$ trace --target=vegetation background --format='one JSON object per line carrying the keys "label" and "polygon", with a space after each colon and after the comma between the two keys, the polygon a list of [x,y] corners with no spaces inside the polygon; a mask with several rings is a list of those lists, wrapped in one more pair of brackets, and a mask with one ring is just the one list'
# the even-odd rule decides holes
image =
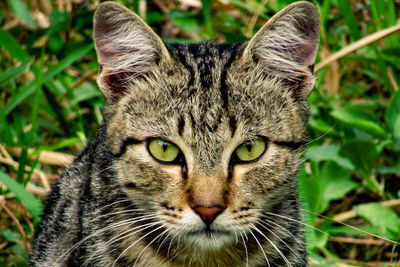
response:
{"label": "vegetation background", "polygon": [[[312,266],[399,266],[400,200],[400,48],[399,0],[319,0],[314,1],[321,13],[321,43],[316,66],[317,84],[310,98],[312,118],[310,122],[310,140],[299,177],[300,194],[303,201],[306,234]],[[102,122],[103,98],[95,83],[98,66],[92,40],[92,17],[98,1],[81,0],[0,0],[0,266],[27,266],[35,224],[39,222],[44,200],[52,184],[56,182],[63,168],[85,145]],[[142,16],[165,41],[189,42],[209,39],[219,42],[240,42],[248,40],[272,15],[293,1],[289,0],[165,0],[130,0],[121,2]]]}

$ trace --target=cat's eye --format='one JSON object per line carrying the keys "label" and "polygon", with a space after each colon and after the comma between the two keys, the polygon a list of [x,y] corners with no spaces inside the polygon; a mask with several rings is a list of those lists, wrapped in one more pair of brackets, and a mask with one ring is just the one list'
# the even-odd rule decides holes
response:
{"label": "cat's eye", "polygon": [[151,155],[157,160],[164,163],[171,163],[177,160],[178,156],[180,155],[180,151],[178,147],[174,144],[170,142],[161,139],[155,138],[157,139],[152,139],[148,141],[148,150]]}
{"label": "cat's eye", "polygon": [[237,147],[234,153],[237,161],[245,163],[246,162],[250,162],[256,160],[262,156],[265,151],[267,147],[267,143],[266,142],[263,138],[259,137],[254,139],[246,141]]}

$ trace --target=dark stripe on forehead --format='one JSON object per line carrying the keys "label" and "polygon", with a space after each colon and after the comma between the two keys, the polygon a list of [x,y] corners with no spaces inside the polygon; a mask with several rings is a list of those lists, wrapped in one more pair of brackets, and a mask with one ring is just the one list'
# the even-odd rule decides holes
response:
{"label": "dark stripe on forehead", "polygon": [[194,71],[192,66],[190,65],[189,64],[187,59],[188,55],[188,49],[186,45],[173,43],[174,44],[166,44],[170,51],[173,56],[175,56],[178,61],[182,63],[185,68],[189,71],[190,77],[189,81],[188,86],[192,86],[194,83]]}
{"label": "dark stripe on forehead", "polygon": [[236,131],[237,127],[237,121],[235,117],[230,117],[229,120],[229,124],[231,132],[231,137],[233,137]]}
{"label": "dark stripe on forehead", "polygon": [[179,117],[178,121],[178,125],[177,126],[179,135],[183,136],[182,135],[184,130],[185,125],[185,121],[183,117],[181,117],[183,116]]}
{"label": "dark stripe on forehead", "polygon": [[215,45],[210,42],[204,42],[197,45],[189,45],[189,50],[193,55],[196,61],[199,74],[200,81],[202,89],[206,90],[210,89],[213,83],[212,71],[215,67],[215,62],[216,58],[215,51]]}
{"label": "dark stripe on forehead", "polygon": [[[228,90],[227,86],[226,81],[227,74],[229,69],[237,55],[237,51],[240,45],[241,44],[232,44],[230,49],[229,50],[230,53],[229,58],[225,64],[222,71],[220,79],[220,86],[221,98],[223,103],[223,107],[226,111],[228,108]],[[220,49],[220,57],[222,57],[224,53],[225,49]]]}

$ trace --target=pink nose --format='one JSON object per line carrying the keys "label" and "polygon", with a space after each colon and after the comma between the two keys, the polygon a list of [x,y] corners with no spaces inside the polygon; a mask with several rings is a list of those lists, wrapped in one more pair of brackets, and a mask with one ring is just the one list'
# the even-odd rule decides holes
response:
{"label": "pink nose", "polygon": [[219,207],[220,206],[207,207],[200,206],[193,208],[193,209],[202,219],[207,225],[210,225],[220,213],[222,213],[225,208]]}

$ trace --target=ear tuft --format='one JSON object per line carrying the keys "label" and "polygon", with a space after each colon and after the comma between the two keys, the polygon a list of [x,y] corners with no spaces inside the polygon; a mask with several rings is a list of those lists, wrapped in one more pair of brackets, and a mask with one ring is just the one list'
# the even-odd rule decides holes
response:
{"label": "ear tuft", "polygon": [[149,73],[161,58],[169,58],[169,54],[165,46],[161,40],[153,31],[142,19],[125,7],[117,3],[111,2],[104,2],[99,5],[96,11],[94,19],[94,37],[98,60],[100,66],[99,85],[106,97],[119,97],[123,95],[126,88],[127,78],[134,79]]}
{"label": "ear tuft", "polygon": [[319,43],[319,16],[318,11],[312,3],[300,1],[286,7],[270,19],[249,42],[245,49],[243,56],[246,58],[250,57],[262,63],[267,71],[279,76],[292,80],[301,79],[305,73],[310,73],[313,67]]}

